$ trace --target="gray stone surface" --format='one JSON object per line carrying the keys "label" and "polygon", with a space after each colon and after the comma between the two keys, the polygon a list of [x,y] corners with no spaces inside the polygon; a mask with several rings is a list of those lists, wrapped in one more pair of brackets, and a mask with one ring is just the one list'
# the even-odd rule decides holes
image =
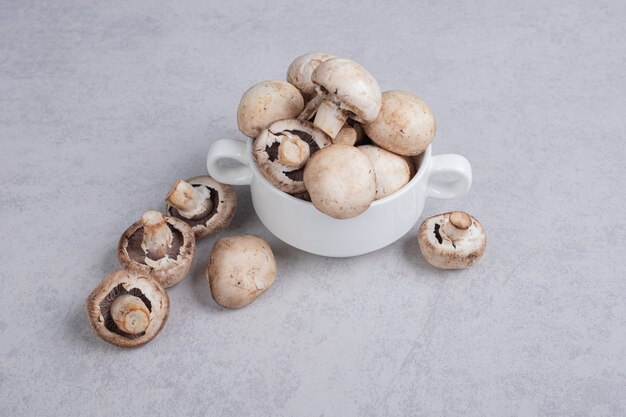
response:
{"label": "gray stone surface", "polygon": [[[0,1],[0,233],[2,237],[0,311],[0,416],[216,415],[233,416],[621,416],[626,415],[626,280],[625,255],[626,5],[619,1],[370,2],[286,2],[4,1]],[[377,77],[382,87],[413,91],[430,103],[439,122],[434,153],[457,152],[473,163],[475,183],[469,195],[457,201],[428,201],[424,215],[462,208],[478,216],[488,231],[488,249],[485,258],[469,271],[447,272],[431,269],[417,252],[416,229],[391,246],[370,255],[349,259],[326,259],[294,250],[267,233],[253,212],[248,188],[237,188],[240,206],[230,230],[201,243],[191,276],[170,291],[172,316],[160,336],[143,348],[125,351],[104,343],[93,334],[85,317],[84,298],[106,274],[119,268],[114,252],[119,234],[145,210],[163,207],[162,200],[173,180],[204,173],[204,157],[213,139],[238,136],[235,108],[243,91],[259,80],[281,78],[293,57],[313,50],[330,51],[357,59]],[[269,240],[279,261],[276,285],[248,308],[226,312],[213,303],[203,273],[211,246],[219,236],[254,232]]]}

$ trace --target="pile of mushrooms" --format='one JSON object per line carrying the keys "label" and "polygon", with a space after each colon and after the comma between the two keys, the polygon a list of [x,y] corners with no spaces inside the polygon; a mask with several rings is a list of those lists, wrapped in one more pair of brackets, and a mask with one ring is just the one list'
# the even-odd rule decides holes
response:
{"label": "pile of mushrooms", "polygon": [[[274,80],[264,81],[249,88],[240,100],[237,112],[238,130],[253,140],[253,157],[261,173],[277,189],[310,203],[321,212],[336,219],[345,219],[357,216],[367,210],[373,201],[386,198],[406,186],[417,171],[416,158],[427,149],[435,136],[436,126],[432,111],[424,101],[411,93],[395,90],[382,92],[376,80],[364,67],[352,60],[321,52],[312,52],[296,58],[287,69],[286,81]],[[117,256],[123,268],[106,276],[87,298],[87,314],[92,327],[103,340],[120,347],[135,347],[149,342],[160,332],[168,319],[170,303],[167,290],[185,278],[191,267],[199,241],[226,228],[235,214],[237,199],[234,189],[207,176],[197,176],[175,182],[165,197],[166,206],[163,211],[149,210],[122,233],[118,243]],[[213,298],[218,305],[227,308],[240,308],[248,305],[269,289],[276,279],[277,264],[269,244],[257,235],[223,237],[213,244],[205,274]],[[427,262],[438,268],[459,269],[471,266],[483,256],[486,244],[485,230],[478,220],[465,212],[456,211],[427,218],[419,229],[419,246]]]}
{"label": "pile of mushrooms", "polygon": [[375,78],[361,65],[353,60],[322,52],[311,52],[296,58],[287,69],[286,81],[275,80],[262,82],[253,86],[245,92],[239,104],[237,115],[238,127],[243,134],[253,139],[254,158],[259,169],[268,181],[281,191],[310,202],[321,212],[338,220],[356,216],[366,211],[373,201],[387,197],[407,185],[416,171],[416,157],[426,150],[434,138],[436,126],[432,111],[424,101],[411,93],[395,90],[382,92]]}
{"label": "pile of mushrooms", "polygon": [[[241,99],[237,112],[238,129],[253,140],[253,156],[259,170],[270,183],[282,191],[310,203],[321,212],[336,219],[346,219],[357,216],[367,210],[373,201],[388,197],[408,184],[416,173],[418,158],[434,140],[436,124],[431,108],[419,97],[406,91],[392,90],[382,92],[375,78],[360,64],[350,59],[323,52],[311,52],[297,57],[288,67],[285,81],[278,80],[264,81],[249,88]],[[464,212],[452,212],[431,217],[421,225],[419,237],[420,250],[431,265],[445,269],[458,269],[470,266],[482,256],[486,243],[485,231],[476,219]]]}
{"label": "pile of mushrooms", "polygon": [[[89,321],[93,329],[103,340],[120,347],[136,347],[149,342],[161,331],[169,315],[169,298],[166,290],[178,283],[189,273],[196,250],[196,242],[226,228],[230,223],[235,213],[237,203],[236,194],[230,186],[218,182],[207,176],[199,176],[184,180],[177,180],[165,197],[166,206],[164,212],[153,210],[143,213],[140,219],[125,230],[119,240],[117,251],[118,258],[124,269],[109,274],[90,294],[86,304]],[[221,239],[214,245],[206,274],[212,296],[219,305],[229,308],[240,308],[250,303],[264,292],[273,284],[276,273],[276,264],[270,247],[264,240],[256,236],[246,235]]]}

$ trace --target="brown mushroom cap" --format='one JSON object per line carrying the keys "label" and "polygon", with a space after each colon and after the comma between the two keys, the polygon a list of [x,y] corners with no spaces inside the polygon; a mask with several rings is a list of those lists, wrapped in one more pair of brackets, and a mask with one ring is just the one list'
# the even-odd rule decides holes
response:
{"label": "brown mushroom cap", "polygon": [[[87,299],[86,306],[89,320],[93,329],[103,340],[120,347],[135,347],[147,343],[159,333],[168,319],[169,311],[169,298],[164,288],[155,280],[139,271],[121,270],[109,275],[94,289]],[[129,334],[122,331],[116,324],[111,314],[111,307],[117,298],[126,295],[130,295],[139,298],[149,312],[150,321],[145,331],[137,334]]]}
{"label": "brown mushroom cap", "polygon": [[362,145],[357,148],[367,155],[371,162],[376,176],[376,200],[383,198],[391,194],[405,186],[410,180],[415,170],[413,160],[407,157],[401,156],[393,153],[374,145]]}
{"label": "brown mushroom cap", "polygon": [[245,92],[240,101],[237,112],[237,123],[240,131],[245,135],[254,139],[264,129],[271,123],[277,120],[296,117],[304,110],[304,100],[299,90],[294,86],[286,81],[276,80],[267,80],[253,86]]}
{"label": "brown mushroom cap", "polygon": [[461,269],[469,267],[478,261],[483,255],[486,248],[486,235],[482,224],[474,217],[464,212],[456,211],[433,216],[424,220],[419,229],[418,240],[421,252],[429,264],[442,269]]}
{"label": "brown mushroom cap", "polygon": [[319,150],[309,161],[304,171],[304,182],[313,204],[318,210],[334,218],[344,219],[356,216],[366,210],[375,198],[376,190],[376,181],[374,169],[367,155],[354,146],[334,144]]}
{"label": "brown mushroom cap", "polygon": [[332,143],[326,134],[317,128],[310,122],[297,119],[285,119],[270,124],[255,140],[253,146],[253,155],[256,163],[264,177],[276,187],[285,192],[293,194],[303,193],[306,189],[303,180],[304,167],[292,168],[281,164],[279,152],[279,148],[283,139],[295,136],[307,145],[309,158],[322,148]]}
{"label": "brown mushroom cap", "polygon": [[169,204],[167,205],[166,210],[168,214],[185,222],[191,227],[197,240],[201,239],[213,233],[226,228],[230,223],[235,214],[237,205],[237,197],[235,192],[231,186],[219,182],[208,176],[197,176],[186,180],[186,182],[196,188],[204,187],[208,189],[210,201],[205,212],[191,218],[186,218],[176,208]]}
{"label": "brown mushroom cap", "polygon": [[206,277],[209,282],[212,296],[217,304],[227,308],[240,308],[249,304],[261,295],[274,283],[276,274],[276,264],[274,256],[270,247],[266,241],[254,235],[224,237],[216,242],[211,252],[209,263],[206,270]]}
{"label": "brown mushroom cap", "polygon": [[436,132],[436,123],[431,109],[422,99],[408,92],[395,90],[382,93],[382,103],[379,115],[375,120],[364,126],[365,132],[377,145],[387,150],[400,155],[413,156],[420,154],[431,144]]}
{"label": "brown mushroom cap", "polygon": [[286,80],[295,86],[300,90],[307,101],[316,94],[316,86],[311,79],[311,75],[317,66],[328,59],[335,58],[335,55],[322,52],[312,52],[300,56],[291,63],[287,71]]}
{"label": "brown mushroom cap", "polygon": [[170,216],[165,216],[166,222],[172,234],[172,244],[167,249],[166,256],[158,260],[154,259],[149,260],[142,246],[144,232],[141,220],[135,223],[125,230],[119,240],[117,253],[119,261],[125,268],[138,271],[151,276],[166,288],[174,285],[184,278],[191,266],[195,250],[195,239],[194,232],[188,224],[177,218]]}

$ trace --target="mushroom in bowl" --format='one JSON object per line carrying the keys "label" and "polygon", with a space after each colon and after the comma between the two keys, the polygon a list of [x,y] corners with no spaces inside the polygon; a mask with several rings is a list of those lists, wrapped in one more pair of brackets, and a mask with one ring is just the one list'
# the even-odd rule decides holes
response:
{"label": "mushroom in bowl", "polygon": [[297,57],[290,65],[287,71],[286,80],[298,88],[306,101],[311,100],[316,94],[316,85],[312,82],[311,77],[314,70],[323,62],[336,57],[336,56],[328,53],[320,52],[311,52]]}
{"label": "mushroom in bowl", "polygon": [[303,179],[304,167],[312,156],[321,149],[331,144],[330,140],[324,132],[316,128],[311,122],[295,119],[286,119],[272,123],[255,139],[253,147],[253,157],[264,177],[280,190],[292,194],[298,194],[306,191]]}
{"label": "mushroom in bowl", "polygon": [[374,145],[363,145],[358,147],[370,160],[374,169],[376,180],[376,194],[375,199],[378,200],[392,194],[406,185],[415,173],[415,163],[411,158],[398,155]]}
{"label": "mushroom in bowl", "polygon": [[327,215],[336,219],[345,219],[357,216],[365,211],[375,199],[376,189],[376,179],[373,167],[368,156],[354,146],[337,144],[333,144],[318,151],[309,161],[305,168],[303,180],[312,203],[317,209]]}
{"label": "mushroom in bowl", "polygon": [[422,99],[408,92],[394,90],[383,92],[382,97],[382,104],[377,118],[364,126],[365,133],[377,145],[391,152],[406,156],[415,156],[421,154],[431,144],[436,132],[436,123],[431,109]]}
{"label": "mushroom in bowl", "polygon": [[271,123],[278,120],[289,118],[294,118],[300,115],[304,108],[304,100],[298,89],[294,86],[286,81],[276,80],[270,80],[256,84],[245,92],[240,101],[237,112],[237,123],[240,131],[245,135],[254,139],[264,129]]}
{"label": "mushroom in bowl", "polygon": [[335,138],[349,117],[359,122],[366,123],[373,122],[378,116],[381,106],[381,91],[377,82],[371,74],[359,64],[351,60],[343,58],[333,58],[319,64],[312,74],[312,80],[318,87],[318,93],[321,99],[315,118],[314,124],[328,134],[331,139]]}

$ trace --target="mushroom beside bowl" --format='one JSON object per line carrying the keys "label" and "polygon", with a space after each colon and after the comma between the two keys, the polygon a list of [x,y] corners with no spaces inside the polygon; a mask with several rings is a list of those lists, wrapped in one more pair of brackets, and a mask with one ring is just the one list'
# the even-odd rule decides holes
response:
{"label": "mushroom beside bowl", "polygon": [[[212,144],[207,157],[207,168],[211,177],[220,182],[232,185],[250,185],[253,205],[258,217],[270,232],[283,241],[290,245],[307,252],[328,257],[347,257],[365,254],[382,248],[396,241],[412,229],[419,219],[427,197],[442,199],[452,199],[460,197],[467,193],[471,187],[472,173],[470,163],[462,156],[454,154],[431,155],[431,147],[415,158],[417,171],[409,183],[394,193],[372,203],[366,211],[355,217],[341,220],[330,217],[317,210],[311,203],[282,192],[265,179],[254,162],[251,141],[221,139]],[[435,178],[443,173],[453,177],[451,181]],[[224,163],[235,160],[238,164]]]}

